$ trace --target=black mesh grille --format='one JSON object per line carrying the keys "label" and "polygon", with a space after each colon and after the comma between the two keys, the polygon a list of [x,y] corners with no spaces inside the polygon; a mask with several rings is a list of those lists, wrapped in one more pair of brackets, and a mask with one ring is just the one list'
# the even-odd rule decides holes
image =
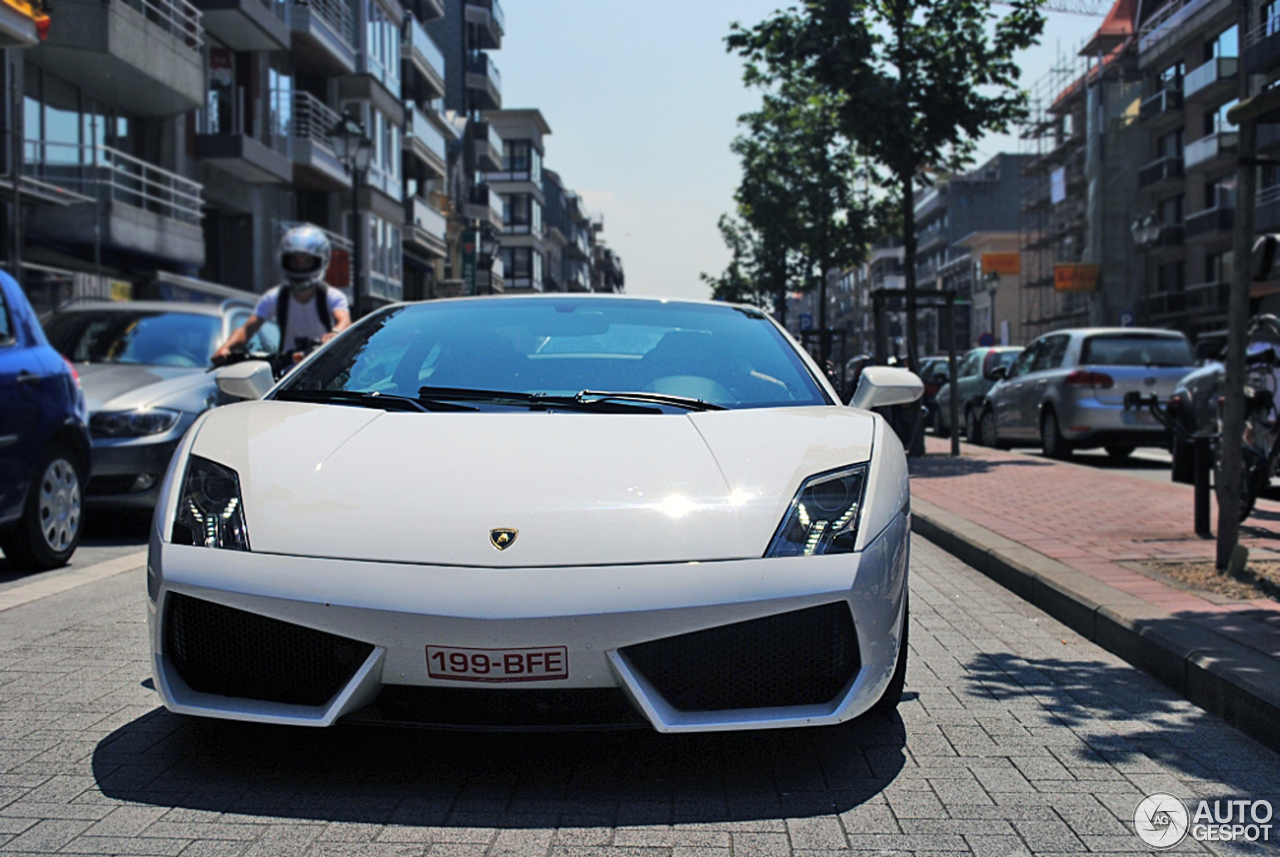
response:
{"label": "black mesh grille", "polygon": [[604,729],[650,727],[650,723],[637,712],[619,688],[547,689],[466,689],[389,685],[384,687],[375,702],[344,719],[351,721],[464,729],[509,731],[571,729]]}
{"label": "black mesh grille", "polygon": [[321,706],[333,697],[347,682],[372,651],[372,645],[171,592],[166,598],[165,651],[184,682],[197,692],[289,704]]}
{"label": "black mesh grille", "polygon": [[673,707],[683,711],[715,711],[748,708],[830,703],[860,668],[860,654],[850,611],[844,602],[838,602],[648,642],[622,649],[630,661]]}

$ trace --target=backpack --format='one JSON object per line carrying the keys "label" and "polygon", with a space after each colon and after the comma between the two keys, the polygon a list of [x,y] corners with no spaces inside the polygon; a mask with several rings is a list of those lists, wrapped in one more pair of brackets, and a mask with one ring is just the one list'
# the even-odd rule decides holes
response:
{"label": "backpack", "polygon": [[[291,287],[282,287],[277,301],[276,314],[276,319],[280,332],[279,352],[283,353],[294,350],[293,344],[288,344],[285,340],[292,297]],[[319,283],[316,288],[316,293],[313,300],[321,324],[327,332],[332,331],[334,323],[327,302],[327,284]]]}

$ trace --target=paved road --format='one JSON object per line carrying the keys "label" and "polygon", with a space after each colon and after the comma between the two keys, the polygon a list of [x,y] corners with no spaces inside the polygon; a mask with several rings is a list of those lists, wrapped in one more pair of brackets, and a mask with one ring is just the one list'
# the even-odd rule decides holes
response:
{"label": "paved road", "polygon": [[[926,542],[916,540],[913,556],[911,662],[901,716],[820,730],[672,737],[640,732],[611,735],[478,735],[347,727],[318,731],[243,726],[178,718],[158,708],[147,682],[142,571],[130,571],[0,613],[0,854],[295,855],[531,855],[660,857],[867,854],[1134,854],[1142,851],[1128,823],[1142,794],[1280,799],[1280,758],[1063,627]],[[1205,851],[1188,840],[1180,850]]]}
{"label": "paved road", "polygon": [[82,569],[102,562],[137,553],[146,549],[150,514],[99,511],[88,513],[85,520],[85,531],[80,544],[67,568],[39,574],[10,562],[0,551],[0,586],[26,583],[41,577],[47,577],[65,573],[70,570]]}

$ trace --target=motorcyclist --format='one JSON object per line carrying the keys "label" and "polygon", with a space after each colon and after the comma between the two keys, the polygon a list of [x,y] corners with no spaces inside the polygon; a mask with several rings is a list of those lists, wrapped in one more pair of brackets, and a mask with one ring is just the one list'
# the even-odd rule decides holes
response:
{"label": "motorcyclist", "polygon": [[307,342],[327,342],[351,324],[348,302],[340,291],[325,284],[324,279],[331,255],[330,241],[322,230],[310,223],[289,228],[282,238],[279,247],[279,259],[286,281],[263,294],[247,321],[230,335],[215,353],[214,361],[226,358],[232,351],[243,348],[267,320],[275,319],[281,331],[279,352],[304,350]]}

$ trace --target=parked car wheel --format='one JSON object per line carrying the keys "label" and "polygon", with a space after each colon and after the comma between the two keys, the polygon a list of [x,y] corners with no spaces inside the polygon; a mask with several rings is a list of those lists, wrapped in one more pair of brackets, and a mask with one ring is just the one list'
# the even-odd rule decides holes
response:
{"label": "parked car wheel", "polygon": [[1123,461],[1132,455],[1136,447],[1128,444],[1107,444],[1104,448],[1108,456],[1114,461]]}
{"label": "parked car wheel", "polygon": [[965,440],[970,443],[980,443],[981,439],[977,419],[971,406],[965,409],[964,423],[965,427]]}
{"label": "parked car wheel", "polygon": [[1010,449],[1009,443],[999,440],[993,411],[989,409],[983,412],[979,424],[979,435],[981,439],[981,445],[998,449]]}
{"label": "parked car wheel", "polygon": [[894,712],[901,701],[904,691],[909,649],[908,645],[909,625],[909,593],[904,598],[904,611],[898,658],[893,676],[883,695],[874,707],[875,711],[883,715],[888,715]]}
{"label": "parked car wheel", "polygon": [[1188,484],[1194,484],[1194,445],[1174,439],[1171,445],[1172,460],[1171,473],[1171,478],[1173,482]]}
{"label": "parked car wheel", "polygon": [[1070,443],[1061,437],[1056,413],[1051,409],[1046,409],[1041,419],[1041,435],[1042,449],[1046,457],[1062,460],[1069,458],[1073,451]]}
{"label": "parked car wheel", "polygon": [[74,553],[81,536],[83,520],[82,509],[82,486],[84,482],[84,467],[67,447],[54,444],[47,449],[38,469],[39,479],[31,485],[23,516],[0,540],[0,546],[12,563],[37,570],[47,570],[65,565]]}
{"label": "parked car wheel", "polygon": [[935,435],[940,438],[948,438],[951,433],[951,428],[947,422],[943,411],[940,409],[936,416],[934,431]]}

